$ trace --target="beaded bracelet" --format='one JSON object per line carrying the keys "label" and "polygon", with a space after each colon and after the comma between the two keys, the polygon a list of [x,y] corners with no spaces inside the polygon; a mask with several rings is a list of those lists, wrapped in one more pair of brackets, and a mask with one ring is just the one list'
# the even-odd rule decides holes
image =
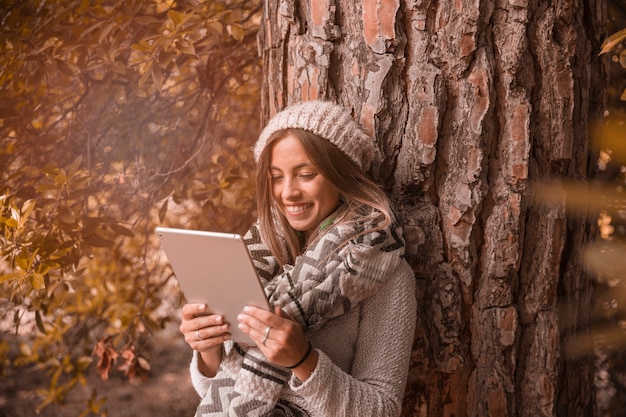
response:
{"label": "beaded bracelet", "polygon": [[312,345],[310,341],[308,341],[308,349],[306,353],[301,360],[296,363],[295,365],[285,367],[288,369],[292,369],[296,368],[302,364],[308,357],[310,354],[312,350]]}

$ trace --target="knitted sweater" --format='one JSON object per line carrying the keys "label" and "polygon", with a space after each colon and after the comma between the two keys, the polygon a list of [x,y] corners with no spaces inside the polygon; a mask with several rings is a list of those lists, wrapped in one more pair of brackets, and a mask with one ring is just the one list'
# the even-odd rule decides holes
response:
{"label": "knitted sweater", "polygon": [[[278,268],[258,237],[258,229],[254,226],[246,236],[248,245],[272,303],[280,306],[300,323],[308,338],[319,353],[318,366],[304,384],[287,370],[268,363],[256,347],[245,349],[231,342],[225,343],[222,363],[216,377],[206,378],[198,371],[197,354],[192,357],[191,372],[193,384],[202,399],[196,416],[257,416],[292,415],[317,417],[342,416],[399,416],[404,387],[406,382],[415,321],[414,277],[411,269],[402,258],[401,241],[395,228],[351,243],[329,257],[325,257],[345,241],[346,233],[353,234],[356,230],[334,230],[326,241],[309,250],[291,267],[272,277]],[[317,251],[313,258],[324,261],[318,264],[309,259]]]}

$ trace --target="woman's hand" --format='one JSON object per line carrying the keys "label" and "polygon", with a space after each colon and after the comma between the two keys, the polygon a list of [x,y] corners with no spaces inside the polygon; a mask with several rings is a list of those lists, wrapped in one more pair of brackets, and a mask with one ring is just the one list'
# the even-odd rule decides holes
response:
{"label": "woman's hand", "polygon": [[218,369],[221,361],[221,346],[225,341],[230,339],[229,328],[229,324],[224,322],[224,318],[219,315],[206,314],[207,308],[206,304],[187,304],[182,307],[181,314],[181,324],[179,328],[189,346],[200,353],[199,369],[206,376],[214,376]]}
{"label": "woman's hand", "polygon": [[[239,329],[250,336],[268,360],[275,364],[290,368],[302,382],[306,380],[316,367],[318,357],[316,349],[309,349],[309,343],[304,334],[302,329],[298,323],[286,315],[279,307],[275,307],[274,313],[248,305],[238,317]],[[299,366],[293,368],[294,364]]]}

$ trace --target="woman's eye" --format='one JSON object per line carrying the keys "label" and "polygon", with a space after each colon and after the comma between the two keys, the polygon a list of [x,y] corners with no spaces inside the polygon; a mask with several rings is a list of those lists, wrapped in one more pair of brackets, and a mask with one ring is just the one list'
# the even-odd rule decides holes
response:
{"label": "woman's eye", "polygon": [[308,180],[315,178],[318,175],[315,173],[302,173],[298,175],[298,176],[303,179]]}
{"label": "woman's eye", "polygon": [[270,180],[272,183],[277,182],[281,180],[282,180],[283,177],[281,176],[276,175],[272,175],[271,177],[270,175]]}

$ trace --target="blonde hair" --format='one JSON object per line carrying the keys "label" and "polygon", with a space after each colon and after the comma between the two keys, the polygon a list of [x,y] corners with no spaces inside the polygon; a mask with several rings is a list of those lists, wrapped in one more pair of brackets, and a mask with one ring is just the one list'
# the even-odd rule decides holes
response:
{"label": "blonde hair", "polygon": [[256,174],[257,188],[257,205],[261,236],[281,265],[290,264],[313,242],[323,235],[324,230],[318,230],[303,241],[300,234],[290,227],[286,219],[278,209],[273,197],[270,176],[271,150],[275,142],[291,135],[299,140],[311,161],[325,179],[333,184],[337,189],[343,202],[333,221],[334,224],[344,224],[361,222],[375,224],[372,228],[359,232],[354,237],[383,229],[391,224],[392,217],[389,199],[382,188],[366,176],[360,168],[351,159],[332,143],[310,132],[300,129],[285,129],[274,132],[268,139],[266,145],[259,155]]}

